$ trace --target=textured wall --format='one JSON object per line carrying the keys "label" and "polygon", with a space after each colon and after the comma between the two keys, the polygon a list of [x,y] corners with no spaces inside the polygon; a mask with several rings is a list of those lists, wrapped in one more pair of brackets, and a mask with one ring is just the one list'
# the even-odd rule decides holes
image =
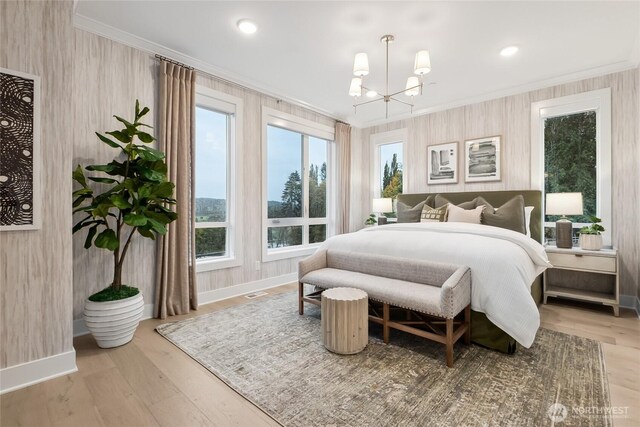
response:
{"label": "textured wall", "polygon": [[[629,204],[640,198],[640,169],[638,162],[640,151],[638,83],[639,70],[635,69],[497,99],[364,129],[356,132],[352,145],[352,171],[354,184],[351,229],[361,228],[365,217],[369,212],[371,200],[370,170],[371,158],[370,135],[398,128],[408,128],[409,135],[405,150],[404,172],[407,177],[406,193],[429,192],[454,192],[493,190],[514,190],[531,188],[530,177],[530,111],[532,102],[610,87],[612,92],[613,243],[619,249],[621,257],[621,293],[635,296],[638,292],[640,273],[638,267],[640,256],[639,225],[635,209]],[[458,168],[462,173],[458,183],[445,185],[426,185],[427,146],[443,143],[458,141],[460,154],[464,140],[493,135],[502,135],[502,180],[498,182],[476,183],[464,183],[464,158],[459,154]]]}
{"label": "textured wall", "polygon": [[[129,118],[136,98],[152,109],[148,124],[156,125],[153,115],[157,107],[157,62],[151,55],[81,30],[74,30],[74,63],[73,74],[75,82],[73,109],[74,115],[73,164],[87,164],[110,161],[114,151],[98,141],[93,131],[112,130],[116,125],[113,114]],[[255,262],[261,260],[261,170],[262,106],[269,107],[307,119],[333,126],[334,121],[305,109],[288,104],[257,92],[236,87],[206,76],[199,75],[196,83],[243,99],[244,109],[242,160],[242,196],[246,208],[240,213],[243,226],[242,246],[243,254],[242,266],[201,273],[197,276],[199,292],[203,292],[290,273],[296,271],[298,258],[263,263],[260,271],[255,270]],[[75,235],[73,242],[74,318],[81,318],[85,298],[104,287],[111,281],[112,259],[109,252],[94,248],[87,251],[83,247],[86,230]],[[140,288],[147,304],[153,303],[155,268],[154,242],[139,237],[130,250],[125,263],[123,280]]]}
{"label": "textured wall", "polygon": [[72,116],[69,111],[72,100],[71,49],[72,45],[71,2],[13,2],[1,1],[0,6],[0,67],[7,68],[41,76],[41,148],[42,170],[42,229],[33,231],[0,232],[0,369],[72,350],[72,317],[71,202]]}

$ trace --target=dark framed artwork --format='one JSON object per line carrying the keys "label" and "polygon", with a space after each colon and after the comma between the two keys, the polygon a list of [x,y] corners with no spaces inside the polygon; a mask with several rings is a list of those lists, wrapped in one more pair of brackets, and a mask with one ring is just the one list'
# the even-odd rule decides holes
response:
{"label": "dark framed artwork", "polygon": [[497,181],[501,180],[501,136],[488,137],[470,140],[465,141],[465,182],[474,182]]}
{"label": "dark framed artwork", "polygon": [[427,146],[427,184],[449,184],[458,182],[458,173],[457,169],[458,161],[458,153],[457,155],[458,142]]}
{"label": "dark framed artwork", "polygon": [[40,229],[41,224],[40,193],[40,77],[6,69],[0,67],[0,231]]}

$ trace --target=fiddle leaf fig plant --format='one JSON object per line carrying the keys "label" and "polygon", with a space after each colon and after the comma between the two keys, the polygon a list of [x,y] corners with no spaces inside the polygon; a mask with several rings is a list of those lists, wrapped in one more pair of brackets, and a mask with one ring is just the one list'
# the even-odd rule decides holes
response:
{"label": "fiddle leaf fig plant", "polygon": [[134,287],[126,286],[122,284],[122,269],[130,244],[136,233],[146,238],[155,239],[155,234],[165,235],[167,231],[167,225],[177,219],[177,214],[167,206],[177,203],[173,196],[175,185],[167,179],[167,167],[164,153],[149,146],[156,139],[145,128],[152,128],[140,121],[150,110],[146,107],[140,109],[139,103],[136,99],[134,120],[130,121],[114,116],[124,127],[118,130],[96,134],[99,140],[117,151],[115,158],[110,163],[89,165],[84,168],[92,176],[87,176],[79,164],[73,172],[72,179],[81,186],[73,192],[73,213],[83,214],[81,219],[73,226],[73,234],[87,227],[88,230],[84,245],[87,249],[93,246],[111,251],[113,255],[113,280],[108,288],[88,298],[93,301],[117,300],[137,294],[138,290]]}
{"label": "fiddle leaf fig plant", "polygon": [[599,223],[603,221],[596,216],[590,215],[589,219],[592,224],[588,226],[582,227],[579,232],[581,234],[596,235],[600,235],[606,229]]}

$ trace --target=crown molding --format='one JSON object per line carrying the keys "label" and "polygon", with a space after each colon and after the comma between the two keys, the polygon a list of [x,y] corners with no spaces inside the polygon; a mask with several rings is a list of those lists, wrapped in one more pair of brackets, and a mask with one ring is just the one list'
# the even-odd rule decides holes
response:
{"label": "crown molding", "polygon": [[298,99],[286,95],[277,90],[266,85],[258,85],[243,76],[222,69],[209,63],[202,61],[146,39],[116,28],[75,12],[73,18],[73,24],[75,28],[92,33],[97,35],[153,55],[157,54],[192,67],[200,71],[260,93],[306,109],[322,115],[334,120],[341,120],[335,114]]}
{"label": "crown molding", "polygon": [[464,106],[529,92],[550,87],[605,75],[637,68],[639,65],[632,60],[628,60],[567,74],[549,79],[545,79],[482,94],[468,98],[464,98],[444,104],[417,110],[412,114],[408,113],[397,115],[388,119],[381,119],[363,122],[349,121],[353,124],[358,122],[357,127],[366,128],[415,118],[421,116]]}

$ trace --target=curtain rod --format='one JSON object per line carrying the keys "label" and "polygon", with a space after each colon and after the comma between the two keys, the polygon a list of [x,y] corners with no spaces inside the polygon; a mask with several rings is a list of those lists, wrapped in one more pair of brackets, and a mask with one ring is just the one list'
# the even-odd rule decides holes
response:
{"label": "curtain rod", "polygon": [[[209,77],[226,84],[250,91],[262,96],[268,96],[276,99],[277,103],[283,102],[283,100],[271,95],[263,93],[258,90],[251,88],[235,82],[210,73],[205,71],[200,70],[177,61],[155,53],[155,58],[159,60],[163,60],[186,68],[192,70],[201,75]],[[350,124],[337,119],[324,113],[316,111],[302,105],[297,105],[300,107],[312,111],[317,114],[335,121],[335,122],[350,125]]]}

